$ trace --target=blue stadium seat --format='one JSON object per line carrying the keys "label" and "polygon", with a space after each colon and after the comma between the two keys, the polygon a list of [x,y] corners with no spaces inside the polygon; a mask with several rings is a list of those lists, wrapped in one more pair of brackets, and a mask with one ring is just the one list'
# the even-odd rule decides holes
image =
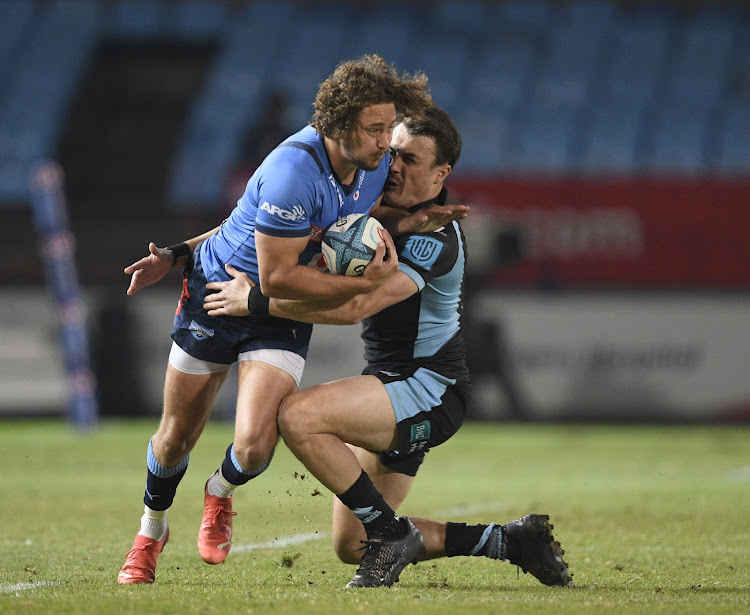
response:
{"label": "blue stadium seat", "polygon": [[[3,136],[2,141],[11,148],[3,155],[5,168],[21,169],[22,182],[26,182],[26,173],[36,159],[54,154],[70,99],[74,92],[96,42],[98,7],[93,0],[73,0],[63,3],[53,3],[40,7],[20,46],[16,57],[14,78],[6,85],[7,95],[0,118],[0,132]],[[0,200],[18,197],[8,194],[0,194]]]}
{"label": "blue stadium seat", "polygon": [[165,6],[163,18],[165,35],[179,39],[198,40],[215,40],[220,37],[226,25],[230,15],[227,3],[211,0],[184,0],[180,2],[171,3]]}
{"label": "blue stadium seat", "polygon": [[750,176],[750,106],[742,104],[728,107],[723,115],[717,141],[717,155],[715,164],[720,173],[734,175]]}
{"label": "blue stadium seat", "polygon": [[610,29],[619,17],[617,5],[612,0],[571,0],[563,9],[563,19],[572,24],[579,24],[585,27],[595,34],[599,35]]}
{"label": "blue stadium seat", "polygon": [[35,15],[35,4],[29,0],[6,0],[0,3],[0,58],[3,58],[0,62],[0,112],[2,108],[2,101],[6,92],[7,82],[11,80],[15,72],[17,56],[33,20]]}
{"label": "blue stadium seat", "polygon": [[430,29],[439,32],[447,37],[458,36],[475,38],[493,30],[492,15],[487,4],[478,0],[439,0],[431,9],[427,15],[430,21]]}
{"label": "blue stadium seat", "polygon": [[646,128],[648,137],[645,141],[644,162],[650,171],[657,174],[665,173],[672,174],[691,174],[705,172],[709,130],[709,116],[702,107],[672,106],[652,110]]}
{"label": "blue stadium seat", "polygon": [[523,33],[501,30],[496,37],[492,37],[477,53],[475,58],[469,69],[466,86],[467,106],[482,109],[500,109],[519,105],[527,94],[537,52],[537,38]]}
{"label": "blue stadium seat", "polygon": [[410,62],[404,67],[412,71],[421,70],[427,74],[431,87],[431,92],[435,103],[451,113],[464,106],[465,78],[468,71],[472,64],[470,48],[463,40],[457,39],[446,40],[439,36],[422,37],[410,56]]}
{"label": "blue stadium seat", "polygon": [[[273,30],[281,26],[285,26],[291,24],[296,17],[298,8],[295,3],[288,0],[254,0],[253,2],[249,2],[244,9],[240,18],[244,25],[251,27],[253,32],[262,33],[265,29],[269,28]],[[262,24],[262,28],[258,28],[259,24]]]}
{"label": "blue stadium seat", "polygon": [[571,108],[549,108],[533,104],[523,110],[517,126],[517,132],[513,141],[512,164],[516,169],[538,173],[560,173],[566,171],[572,164],[571,154],[573,147],[573,125],[574,113]]}
{"label": "blue stadium seat", "polygon": [[730,62],[727,90],[726,94],[728,99],[734,102],[741,103],[750,106],[750,22],[750,18],[746,23],[748,27],[744,27]]}
{"label": "blue stadium seat", "polygon": [[106,4],[103,33],[107,37],[118,39],[143,39],[159,37],[162,33],[164,8],[161,0],[116,0],[110,4]]}
{"label": "blue stadium seat", "polygon": [[558,106],[581,107],[589,101],[597,64],[601,56],[603,36],[589,31],[584,24],[562,24],[551,31],[545,55],[540,67],[536,85],[536,96],[539,102],[548,106]]}
{"label": "blue stadium seat", "polygon": [[736,24],[728,21],[702,21],[692,20],[687,22],[680,28],[677,39],[675,52],[666,79],[666,96],[673,101],[710,106],[717,104],[722,96],[729,70],[729,62],[736,35]]}
{"label": "blue stadium seat", "polygon": [[342,58],[356,58],[366,53],[370,54],[377,53],[383,56],[386,61],[396,65],[399,69],[403,69],[410,58],[412,48],[418,46],[418,38],[416,34],[419,26],[416,21],[407,18],[396,21],[389,19],[380,20],[366,12],[362,18],[363,22],[368,24],[367,28],[361,29],[356,36],[347,38],[342,49]]}
{"label": "blue stadium seat", "polygon": [[583,113],[578,124],[578,132],[580,136],[580,149],[576,158],[576,165],[580,171],[599,173],[616,173],[620,174],[636,171],[638,167],[637,153],[641,128],[642,106],[623,104],[618,105],[606,104],[595,104]]}
{"label": "blue stadium seat", "polygon": [[644,23],[640,21],[627,20],[619,23],[618,27],[612,32],[610,39],[611,58],[602,73],[601,93],[606,98],[616,102],[639,104],[647,104],[652,102],[657,92],[657,87],[661,79],[668,46],[669,30],[659,23]]}
{"label": "blue stadium seat", "polygon": [[557,9],[552,7],[552,3],[543,1],[530,2],[526,0],[508,0],[496,5],[498,22],[499,27],[503,25],[507,28],[544,34],[560,19]]}
{"label": "blue stadium seat", "polygon": [[511,133],[514,119],[511,113],[489,112],[477,112],[470,110],[465,110],[454,115],[454,120],[461,134],[463,147],[461,157],[457,164],[457,172],[464,174],[484,174],[502,171],[507,165],[509,161]]}
{"label": "blue stadium seat", "polygon": [[293,31],[285,32],[277,50],[277,54],[269,73],[270,87],[288,92],[293,102],[308,103],[314,98],[318,84],[328,76],[342,59],[343,43],[350,34],[353,17],[352,13],[344,10],[332,12],[311,8],[299,16],[297,26]]}

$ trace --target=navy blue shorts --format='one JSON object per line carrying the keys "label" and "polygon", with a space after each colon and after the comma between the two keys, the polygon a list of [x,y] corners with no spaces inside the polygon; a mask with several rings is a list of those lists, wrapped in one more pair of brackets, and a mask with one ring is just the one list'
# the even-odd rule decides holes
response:
{"label": "navy blue shorts", "polygon": [[190,356],[206,361],[230,365],[235,362],[241,353],[255,350],[272,349],[287,350],[306,358],[313,325],[266,315],[250,315],[243,317],[209,316],[203,307],[205,295],[211,293],[205,287],[207,282],[200,263],[200,250],[196,249],[190,264],[183,272],[183,291],[175,314],[174,329],[171,336],[175,343]]}
{"label": "navy blue shorts", "polygon": [[376,376],[385,386],[391,400],[396,415],[399,445],[398,450],[377,452],[383,465],[403,474],[414,476],[430,448],[443,443],[456,433],[464,421],[469,405],[471,394],[471,385],[468,381],[448,378],[438,373],[417,365],[390,364],[371,364],[363,370],[363,374]]}

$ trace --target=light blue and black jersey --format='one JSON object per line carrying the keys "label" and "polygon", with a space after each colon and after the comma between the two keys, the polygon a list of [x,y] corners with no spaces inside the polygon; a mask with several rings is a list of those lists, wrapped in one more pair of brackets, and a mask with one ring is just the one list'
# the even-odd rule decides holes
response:
{"label": "light blue and black jersey", "polygon": [[[365,343],[365,357],[369,364],[396,363],[418,365],[459,381],[468,381],[468,375],[460,324],[466,255],[464,236],[457,221],[432,233],[407,235],[396,238],[395,242],[399,258],[399,269],[417,283],[420,292],[364,320],[362,337]],[[446,195],[444,189],[435,201],[418,205],[412,212],[433,202],[444,203]]]}
{"label": "light blue and black jersey", "polygon": [[201,260],[206,280],[211,281],[230,279],[223,266],[227,263],[248,274],[257,284],[258,280],[258,265],[255,247],[255,231],[278,237],[310,237],[308,246],[299,257],[300,264],[310,264],[320,256],[320,242],[325,229],[340,218],[353,213],[369,213],[381,194],[388,171],[389,158],[385,155],[377,170],[369,172],[359,169],[351,185],[341,185],[332,168],[325,149],[323,138],[310,125],[290,137],[269,154],[250,179],[245,190],[236,207],[218,231],[201,245]]}

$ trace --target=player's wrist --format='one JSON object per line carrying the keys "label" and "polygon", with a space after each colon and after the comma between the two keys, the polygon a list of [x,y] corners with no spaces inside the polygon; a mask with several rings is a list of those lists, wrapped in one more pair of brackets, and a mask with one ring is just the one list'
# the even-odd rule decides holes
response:
{"label": "player's wrist", "polygon": [[252,286],[248,294],[247,305],[249,311],[254,314],[263,315],[269,315],[269,308],[270,298],[266,297],[261,291],[260,286]]}
{"label": "player's wrist", "polygon": [[178,261],[181,257],[185,256],[189,259],[191,255],[191,251],[189,245],[185,242],[180,243],[172,245],[167,247],[166,250],[172,251],[173,257],[172,268],[176,265]]}

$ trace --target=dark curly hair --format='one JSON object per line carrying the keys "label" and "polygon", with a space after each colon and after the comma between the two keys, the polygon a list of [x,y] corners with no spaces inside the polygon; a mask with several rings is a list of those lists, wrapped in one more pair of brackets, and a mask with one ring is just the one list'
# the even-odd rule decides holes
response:
{"label": "dark curly hair", "polygon": [[404,118],[404,124],[409,134],[416,136],[425,136],[431,138],[435,143],[436,148],[434,165],[439,166],[447,163],[454,168],[461,154],[462,142],[460,134],[452,118],[443,110],[437,107],[431,107],[424,110],[422,114],[415,118]]}
{"label": "dark curly hair", "polygon": [[421,72],[411,75],[405,72],[401,75],[378,54],[372,54],[340,63],[329,77],[320,84],[313,106],[314,112],[310,123],[321,135],[334,139],[339,139],[353,130],[362,109],[369,106],[387,103],[393,103],[399,115],[418,116],[433,103],[428,89],[427,76]]}

